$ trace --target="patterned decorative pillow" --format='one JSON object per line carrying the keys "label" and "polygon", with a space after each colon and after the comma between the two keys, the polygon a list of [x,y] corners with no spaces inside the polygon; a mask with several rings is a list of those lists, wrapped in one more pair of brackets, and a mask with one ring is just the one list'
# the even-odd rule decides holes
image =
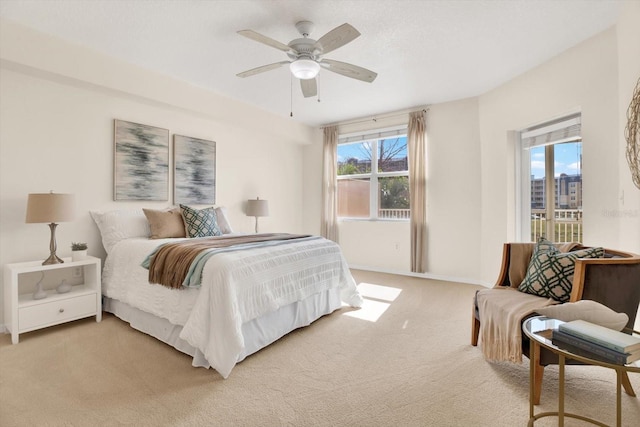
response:
{"label": "patterned decorative pillow", "polygon": [[575,267],[575,260],[579,258],[599,258],[604,256],[604,249],[600,247],[579,250],[565,253],[561,252],[548,240],[541,238],[534,249],[524,280],[518,287],[520,291],[539,296],[550,298],[562,302],[567,302],[570,298]]}
{"label": "patterned decorative pillow", "polygon": [[186,236],[192,238],[197,237],[218,236],[223,235],[218,225],[215,210],[213,207],[202,209],[197,209],[181,204],[180,207],[185,226]]}

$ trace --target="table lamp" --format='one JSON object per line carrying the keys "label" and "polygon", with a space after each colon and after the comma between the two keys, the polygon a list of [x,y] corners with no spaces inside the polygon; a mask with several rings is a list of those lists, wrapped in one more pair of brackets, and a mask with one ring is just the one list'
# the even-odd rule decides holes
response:
{"label": "table lamp", "polygon": [[57,194],[52,191],[49,193],[37,193],[29,194],[28,199],[26,217],[26,223],[48,223],[51,231],[50,244],[50,256],[42,263],[45,265],[63,263],[63,260],[56,255],[57,246],[55,236],[55,230],[57,226],[57,222],[65,222],[70,221],[74,218],[75,197],[71,194]]}
{"label": "table lamp", "polygon": [[259,197],[256,200],[249,199],[247,203],[247,207],[246,216],[255,216],[255,233],[258,233],[258,217],[263,217],[269,215],[268,202],[267,200],[260,200]]}

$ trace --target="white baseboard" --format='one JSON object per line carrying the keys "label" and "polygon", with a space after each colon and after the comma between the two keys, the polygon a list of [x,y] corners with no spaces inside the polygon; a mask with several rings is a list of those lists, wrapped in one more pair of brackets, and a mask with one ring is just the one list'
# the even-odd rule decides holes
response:
{"label": "white baseboard", "polygon": [[428,273],[417,273],[405,271],[394,270],[358,265],[349,265],[349,269],[369,271],[382,273],[399,275],[413,277],[437,280],[484,286],[489,288],[493,286],[492,284],[472,279],[447,276]]}

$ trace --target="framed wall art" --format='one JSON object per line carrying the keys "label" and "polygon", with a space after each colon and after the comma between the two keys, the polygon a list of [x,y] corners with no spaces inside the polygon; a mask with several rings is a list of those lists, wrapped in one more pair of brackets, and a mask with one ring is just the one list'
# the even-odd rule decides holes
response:
{"label": "framed wall art", "polygon": [[174,204],[214,204],[216,199],[215,179],[216,167],[216,142],[179,135],[174,135]]}
{"label": "framed wall art", "polygon": [[115,147],[114,172],[114,200],[132,200],[165,201],[169,200],[169,130],[160,128],[116,119],[114,123],[114,143]]}

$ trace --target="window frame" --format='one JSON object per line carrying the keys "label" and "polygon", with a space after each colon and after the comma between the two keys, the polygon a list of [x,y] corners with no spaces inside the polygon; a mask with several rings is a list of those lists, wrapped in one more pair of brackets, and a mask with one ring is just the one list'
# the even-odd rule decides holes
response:
{"label": "window frame", "polygon": [[[409,210],[409,218],[380,218],[378,209],[380,196],[379,179],[391,177],[406,177],[409,181],[409,165],[407,161],[407,171],[402,171],[382,172],[378,171],[378,143],[382,140],[396,138],[408,138],[408,125],[403,125],[390,128],[380,129],[350,134],[339,135],[336,151],[342,145],[369,142],[371,145],[371,172],[358,174],[340,175],[336,174],[337,181],[352,179],[369,179],[369,217],[361,217],[337,216],[338,220],[343,221],[379,221],[408,222],[410,219],[410,207]],[[408,156],[408,139],[407,141],[407,158]]]}
{"label": "window frame", "polygon": [[[519,190],[515,197],[517,209],[516,216],[516,241],[525,242],[530,242],[532,234],[531,223],[533,217],[531,205],[532,199],[531,188],[532,184],[531,173],[531,149],[544,147],[545,177],[544,187],[546,228],[542,231],[544,236],[552,236],[551,240],[555,240],[556,210],[562,208],[557,208],[556,189],[555,164],[555,147],[564,143],[573,142],[581,144],[581,151],[584,147],[581,128],[582,112],[577,112],[556,119],[547,121],[535,126],[515,132],[515,140],[517,149],[515,151],[516,171],[515,188]],[[531,142],[536,138],[544,138],[546,135],[547,141]],[[567,195],[572,195],[568,188]],[[563,132],[564,136],[558,134]]]}

